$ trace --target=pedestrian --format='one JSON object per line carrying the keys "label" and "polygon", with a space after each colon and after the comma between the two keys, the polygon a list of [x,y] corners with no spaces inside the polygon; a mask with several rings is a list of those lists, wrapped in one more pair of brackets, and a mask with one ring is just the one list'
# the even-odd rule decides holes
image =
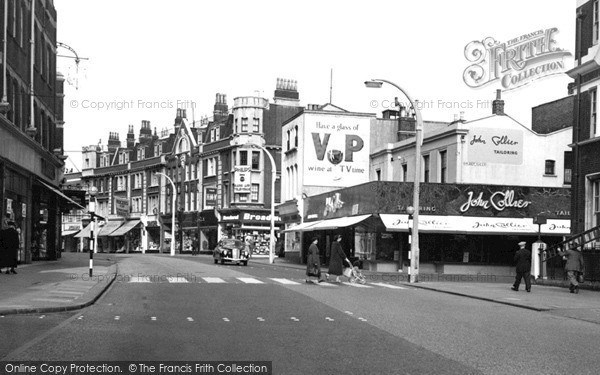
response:
{"label": "pedestrian", "polygon": [[195,234],[192,240],[192,254],[193,256],[198,254],[199,246],[199,240],[197,235]]}
{"label": "pedestrian", "polygon": [[531,291],[531,281],[530,277],[531,273],[531,253],[526,247],[526,242],[524,241],[518,242],[519,248],[514,257],[514,260],[516,264],[516,278],[512,288],[510,288],[514,291],[518,291],[520,283],[522,278],[524,279],[527,293]]}
{"label": "pedestrian", "polygon": [[12,273],[13,274],[17,274],[16,270],[18,259],[19,239],[19,235],[16,229],[16,224],[11,219],[5,222],[5,228],[0,231],[0,268],[7,267],[6,274]]}
{"label": "pedestrian", "polygon": [[254,250],[254,240],[252,236],[248,235],[245,239],[245,243],[249,254],[249,258],[253,258],[252,257]]}
{"label": "pedestrian", "polygon": [[579,251],[579,247],[577,243],[573,242],[570,249],[563,251],[559,251],[559,255],[566,257],[565,272],[566,270],[570,283],[570,288],[569,286],[570,293],[578,294],[579,290],[579,284],[580,280],[583,281],[584,263],[583,256],[581,252]]}
{"label": "pedestrian", "polygon": [[307,275],[306,283],[312,283],[310,277],[317,277],[317,282],[323,281],[320,279],[321,275],[320,260],[320,256],[319,249],[317,245],[318,243],[318,238],[313,236],[312,242],[308,250],[306,275]]}
{"label": "pedestrian", "polygon": [[340,277],[343,273],[343,269],[344,267],[343,262],[346,261],[351,268],[352,265],[344,252],[340,243],[342,239],[342,236],[338,234],[335,237],[330,249],[331,255],[329,264],[328,273],[326,273],[326,278],[328,281],[330,275],[336,275],[336,282],[340,282]]}

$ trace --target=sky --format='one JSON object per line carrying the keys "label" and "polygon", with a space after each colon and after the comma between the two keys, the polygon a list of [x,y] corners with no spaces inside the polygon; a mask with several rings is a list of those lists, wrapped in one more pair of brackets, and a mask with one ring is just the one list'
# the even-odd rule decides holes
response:
{"label": "sky", "polygon": [[[384,1],[289,1],[103,0],[54,0],[58,21],[58,41],[73,48],[81,59],[78,67],[73,58],[57,57],[58,70],[67,78],[64,101],[66,168],[81,169],[81,147],[107,142],[109,132],[119,132],[122,142],[131,123],[137,136],[143,119],[150,121],[153,129],[172,128],[177,107],[186,108],[189,121],[211,115],[216,93],[225,93],[230,109],[235,97],[255,94],[272,100],[277,78],[296,79],[302,105],[331,102],[349,111],[381,114],[397,96],[403,104],[406,100],[394,86],[386,85],[380,90],[365,88],[364,81],[373,78],[387,79],[403,88],[419,104],[423,120],[451,122],[462,111],[467,121],[491,115],[491,102],[500,88],[507,113],[527,127],[531,127],[531,108],[567,96],[567,84],[572,81],[564,72],[573,66],[576,0],[505,0],[501,2],[476,0]],[[565,69],[507,91],[498,79],[480,87],[470,87],[465,83],[464,72],[472,63],[464,56],[467,44],[490,37],[507,45],[552,28],[553,45],[572,54],[561,59]],[[69,50],[58,48],[58,55],[73,56]]]}

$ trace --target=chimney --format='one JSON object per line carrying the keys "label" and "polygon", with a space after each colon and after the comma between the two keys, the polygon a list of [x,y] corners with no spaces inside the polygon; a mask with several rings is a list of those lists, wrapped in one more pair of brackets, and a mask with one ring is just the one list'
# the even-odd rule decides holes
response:
{"label": "chimney", "polygon": [[112,153],[118,149],[121,146],[119,138],[119,133],[117,132],[109,132],[108,146],[108,150],[111,154]]}
{"label": "chimney", "polygon": [[130,149],[131,149],[134,147],[135,143],[134,126],[133,125],[129,125],[128,127],[128,131],[126,141],[126,147]]}
{"label": "chimney", "polygon": [[225,94],[217,93],[216,96],[213,112],[213,117],[215,122],[220,121],[228,117],[228,107]]}
{"label": "chimney", "polygon": [[497,99],[492,102],[492,113],[495,115],[505,115],[504,108],[504,102],[501,98],[501,90],[497,88],[496,93],[496,98]]}
{"label": "chimney", "polygon": [[150,121],[146,120],[142,120],[141,124],[141,128],[139,134],[139,141],[141,142],[144,140],[150,140],[152,137],[152,130],[150,125]]}
{"label": "chimney", "polygon": [[299,106],[299,93],[297,89],[297,81],[289,79],[277,78],[276,84],[276,88],[274,94],[274,100],[275,104],[280,104],[290,106]]}

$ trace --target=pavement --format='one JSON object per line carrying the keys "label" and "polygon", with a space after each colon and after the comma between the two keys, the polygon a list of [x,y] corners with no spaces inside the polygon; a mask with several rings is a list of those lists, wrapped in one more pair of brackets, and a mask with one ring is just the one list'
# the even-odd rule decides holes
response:
{"label": "pavement", "polygon": [[[31,264],[19,265],[16,275],[0,273],[0,315],[54,312],[78,310],[93,304],[110,286],[115,279],[118,271],[118,255],[99,253],[94,255],[93,275],[89,277],[89,255],[85,253],[63,253],[61,258],[55,261],[39,261]],[[552,283],[556,285],[540,285],[541,281],[533,284],[531,293],[525,292],[523,283],[519,292],[511,291],[512,278],[485,278],[474,275],[421,275],[418,283],[408,284],[407,275],[400,273],[389,273],[362,271],[368,282],[381,282],[405,284],[411,287],[487,301],[537,311],[568,311],[575,311],[586,320],[600,323],[600,291],[583,288],[578,294],[571,294],[563,281]],[[305,269],[305,265],[293,263],[281,258],[276,258],[271,266]],[[256,257],[250,260],[250,264],[269,266],[269,257]],[[192,257],[188,255],[176,255],[180,257]],[[140,253],[132,256],[145,256]],[[326,273],[326,267],[321,270]]]}

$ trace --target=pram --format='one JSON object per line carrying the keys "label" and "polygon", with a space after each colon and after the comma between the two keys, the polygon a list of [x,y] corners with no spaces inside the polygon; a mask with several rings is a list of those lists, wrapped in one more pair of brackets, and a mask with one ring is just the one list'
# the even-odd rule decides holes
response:
{"label": "pram", "polygon": [[364,284],[366,283],[366,279],[362,273],[359,268],[359,262],[357,261],[351,266],[353,267],[346,267],[344,270],[343,274],[351,280],[348,280],[352,283],[357,283]]}

